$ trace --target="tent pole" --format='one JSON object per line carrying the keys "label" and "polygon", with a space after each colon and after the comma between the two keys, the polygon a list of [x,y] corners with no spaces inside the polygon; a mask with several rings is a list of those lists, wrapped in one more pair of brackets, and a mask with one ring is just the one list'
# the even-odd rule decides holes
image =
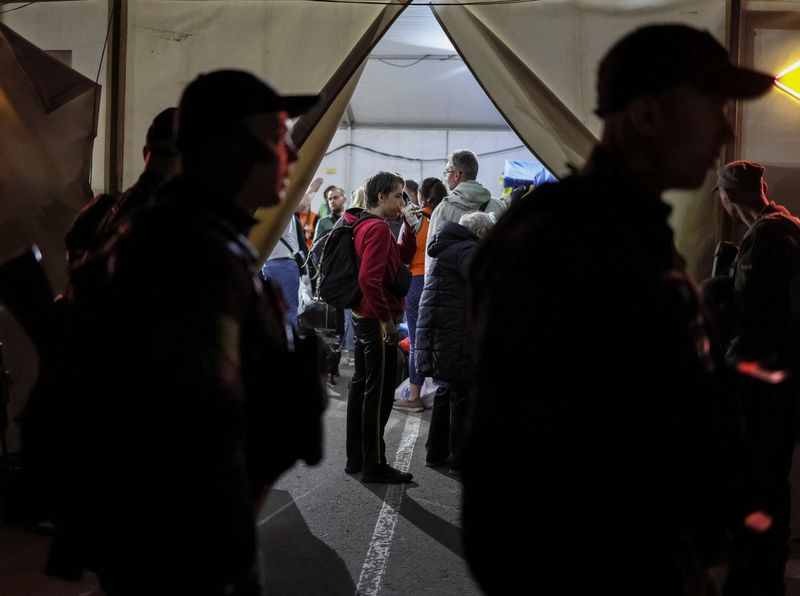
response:
{"label": "tent pole", "polygon": [[[352,144],[353,140],[352,125],[350,121],[348,121],[347,134],[347,141],[348,145],[346,154],[345,155],[345,188],[347,193],[352,193],[353,188],[352,183]],[[351,201],[352,195],[348,199],[348,203]]]}
{"label": "tent pole", "polygon": [[107,96],[108,155],[106,180],[109,193],[121,192],[123,183],[125,88],[127,32],[127,14],[128,4],[127,0],[109,0],[109,9],[112,21],[111,44],[107,68],[108,86],[110,90]]}
{"label": "tent pole", "polygon": [[[740,66],[742,62],[741,39],[742,15],[742,4],[741,0],[730,0],[727,23],[728,25],[727,38],[730,56],[732,61]],[[723,158],[726,163],[737,158],[741,150],[740,135],[742,123],[742,118],[741,101],[735,101],[732,105],[732,112],[730,115],[733,124],[735,139],[727,143],[723,148]]]}
{"label": "tent pole", "polygon": [[[727,29],[726,34],[730,57],[735,64],[740,65],[742,60],[741,49],[742,0],[729,0],[727,15]],[[742,124],[741,101],[733,101],[728,116],[733,125],[734,139],[727,142],[722,148],[722,163],[727,163],[737,158],[741,149],[741,143],[740,139]],[[733,236],[733,225],[731,220],[722,209],[718,209],[720,214],[717,222],[716,239],[730,241]]]}

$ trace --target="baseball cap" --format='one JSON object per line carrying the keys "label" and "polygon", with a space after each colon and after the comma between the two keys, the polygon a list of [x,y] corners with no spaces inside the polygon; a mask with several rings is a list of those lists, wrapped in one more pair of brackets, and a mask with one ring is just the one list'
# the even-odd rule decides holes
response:
{"label": "baseball cap", "polygon": [[630,101],[638,96],[655,94],[682,84],[688,84],[703,92],[727,98],[749,98],[758,96],[768,91],[775,79],[770,75],[734,65],[730,60],[727,51],[710,33],[679,24],[647,26],[634,31],[616,43],[603,58],[599,68],[597,83],[597,107],[595,111],[601,117],[625,106]]}
{"label": "baseball cap", "polygon": [[240,127],[244,118],[253,114],[286,111],[290,117],[299,116],[307,111],[319,101],[319,95],[280,95],[270,86],[250,73],[237,70],[219,70],[205,74],[201,74],[186,87],[181,98],[179,108],[176,143],[182,151],[195,142],[216,138]]}
{"label": "baseball cap", "polygon": [[761,165],[753,162],[742,160],[737,160],[724,165],[718,169],[717,174],[718,181],[717,188],[722,188],[734,190],[760,191],[765,168]]}

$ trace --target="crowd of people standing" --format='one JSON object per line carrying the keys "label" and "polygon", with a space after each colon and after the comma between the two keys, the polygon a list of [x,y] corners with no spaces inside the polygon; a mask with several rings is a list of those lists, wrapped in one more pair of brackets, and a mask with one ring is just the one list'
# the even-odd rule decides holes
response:
{"label": "crowd of people standing", "polygon": [[[615,44],[599,64],[597,113],[603,121],[602,135],[583,168],[557,184],[546,184],[508,205],[477,181],[479,160],[469,149],[448,154],[443,179],[426,178],[421,185],[385,170],[370,176],[347,209],[345,189],[328,186],[320,213],[309,207],[324,181],[313,180],[269,257],[261,264],[247,238],[256,209],[281,203],[295,153],[286,136],[288,119],[311,109],[318,96],[283,96],[249,73],[224,69],[199,76],[186,87],[177,109],[160,113],[147,137],[145,173],[127,194],[99,197],[78,217],[69,236],[70,284],[60,305],[63,327],[23,415],[23,447],[31,483],[44,497],[38,505],[56,528],[49,570],[66,578],[92,568],[109,596],[146,594],[259,595],[254,518],[274,481],[297,461],[320,462],[326,377],[332,387],[338,369],[322,366],[320,340],[298,326],[298,292],[302,275],[335,226],[351,226],[361,298],[345,316],[353,332],[351,347],[343,321],[340,344],[351,350],[354,371],[348,394],[344,471],[367,483],[406,484],[413,476],[387,463],[384,430],[392,409],[419,414],[424,376],[436,383],[425,464],[443,466],[463,480],[465,555],[481,588],[491,594],[780,596],[788,523],[788,487],[800,361],[800,220],[768,199],[763,165],[738,161],[719,168],[717,189],[725,211],[749,228],[725,281],[709,284],[719,301],[699,292],[676,248],[661,193],[668,188],[696,188],[732,133],[725,102],[761,96],[773,82],[769,75],[736,66],[710,34],[675,24],[638,29]],[[394,401],[399,325],[405,318],[410,339],[408,400]]]}

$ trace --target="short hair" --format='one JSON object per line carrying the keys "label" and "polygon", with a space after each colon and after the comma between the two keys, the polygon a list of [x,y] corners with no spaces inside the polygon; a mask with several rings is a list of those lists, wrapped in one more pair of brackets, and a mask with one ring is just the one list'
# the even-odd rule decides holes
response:
{"label": "short hair", "polygon": [[477,211],[463,215],[459,220],[459,224],[471,231],[479,238],[481,238],[492,228],[496,221],[493,214]]}
{"label": "short hair", "polygon": [[473,152],[466,149],[455,151],[448,156],[448,160],[453,166],[457,170],[463,173],[466,180],[474,180],[477,178],[478,170],[478,162],[477,155]]}
{"label": "short hair", "polygon": [[366,204],[366,208],[375,208],[379,203],[379,194],[387,194],[393,191],[397,185],[404,186],[404,180],[399,174],[384,171],[380,171],[368,179],[365,184]]}
{"label": "short hair", "polygon": [[161,111],[153,120],[146,133],[146,146],[151,152],[162,155],[173,155],[177,153],[175,142],[175,115],[178,110],[174,107],[170,107]]}
{"label": "short hair", "polygon": [[420,206],[433,209],[447,196],[448,192],[447,188],[441,180],[435,177],[430,177],[423,180],[419,193],[420,201]]}
{"label": "short hair", "polygon": [[328,185],[323,192],[323,197],[327,202],[327,196],[329,192],[338,188],[337,186],[333,185]]}
{"label": "short hair", "polygon": [[346,194],[343,188],[335,186],[329,186],[326,190],[324,195],[326,202],[328,199],[328,193],[335,190],[339,191],[339,192],[342,196],[346,198]]}
{"label": "short hair", "polygon": [[418,184],[415,180],[411,179],[406,179],[405,182],[404,186],[413,192],[418,193],[419,189],[419,185]]}

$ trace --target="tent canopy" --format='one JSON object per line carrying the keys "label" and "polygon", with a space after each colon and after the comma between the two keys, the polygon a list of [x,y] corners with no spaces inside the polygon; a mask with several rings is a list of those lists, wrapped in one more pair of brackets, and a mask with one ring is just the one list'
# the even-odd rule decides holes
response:
{"label": "tent canopy", "polygon": [[[798,1],[663,0],[542,0],[527,2],[456,0],[419,1],[379,0],[127,0],[125,8],[124,186],[132,183],[141,168],[140,148],[149,121],[165,106],[175,104],[184,85],[200,72],[223,67],[248,68],[286,93],[326,92],[326,103],[314,117],[298,123],[306,143],[293,194],[295,200],[316,171],[341,122],[351,129],[441,128],[461,131],[498,130],[508,124],[539,160],[558,176],[567,173],[567,164],[581,166],[600,131],[600,122],[594,115],[594,77],[599,59],[616,39],[639,26],[655,22],[681,22],[710,31],[719,41],[743,41],[735,58],[767,70],[798,40]],[[109,3],[105,0],[80,0],[12,5],[4,11],[3,22],[44,49],[73,49],[76,69],[94,79],[104,45]],[[678,246],[692,263],[706,262],[720,233],[718,209],[712,201],[683,197],[673,199]],[[734,156],[758,160],[765,144],[746,107],[740,115],[745,138]],[[769,98],[770,110],[762,110],[772,130],[792,131],[797,111],[782,98]],[[788,171],[797,159],[786,152],[774,151],[764,156],[780,155],[780,167]],[[273,223],[278,230],[294,206],[287,204]],[[102,140],[95,154],[95,173],[104,153]],[[264,250],[275,240],[274,234],[263,237]]]}
{"label": "tent canopy", "polygon": [[395,128],[423,129],[428,128],[454,129],[507,130],[508,125],[478,84],[427,6],[409,6],[400,16],[377,45],[370,56],[343,123],[350,127]]}

